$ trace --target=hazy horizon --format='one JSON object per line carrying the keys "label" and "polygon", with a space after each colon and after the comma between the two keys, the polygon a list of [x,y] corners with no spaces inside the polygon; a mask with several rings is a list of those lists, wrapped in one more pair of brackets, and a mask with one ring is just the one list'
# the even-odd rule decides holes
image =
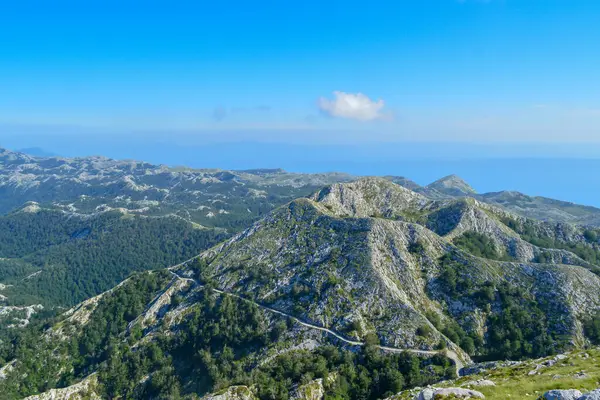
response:
{"label": "hazy horizon", "polygon": [[442,0],[430,2],[324,2],[309,0],[301,3],[247,2],[210,3],[186,1],[167,7],[157,3],[140,8],[132,3],[103,2],[101,6],[86,3],[40,2],[34,8],[16,1],[0,5],[0,35],[11,39],[0,43],[0,124],[47,127],[68,126],[96,130],[222,131],[227,136],[233,131],[253,131],[250,141],[274,131],[293,136],[297,131],[320,133],[308,136],[315,143],[326,143],[349,136],[351,140],[510,143],[600,143],[600,90],[599,53],[593,50],[600,39],[597,22],[600,5],[596,2],[517,2],[497,0]]}

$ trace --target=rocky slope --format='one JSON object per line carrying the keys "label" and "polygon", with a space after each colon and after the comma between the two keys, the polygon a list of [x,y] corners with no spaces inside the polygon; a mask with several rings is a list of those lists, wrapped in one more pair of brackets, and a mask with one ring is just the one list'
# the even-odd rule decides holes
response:
{"label": "rocky slope", "polygon": [[434,198],[455,197],[468,196],[472,196],[476,194],[476,191],[466,182],[461,178],[456,175],[449,175],[438,180],[418,190],[421,191],[429,197]]}
{"label": "rocky slope", "polygon": [[[534,262],[535,254],[542,250],[522,239],[498,218],[510,214],[473,201],[436,202],[381,179],[370,178],[347,184],[335,184],[318,192],[310,198],[294,201],[227,242],[200,255],[208,265],[204,276],[221,288],[265,303],[299,317],[360,338],[369,332],[377,332],[383,343],[398,347],[432,349],[440,340],[455,346],[436,329],[426,336],[418,335],[419,327],[430,324],[425,315],[432,313],[458,321],[467,330],[485,331],[486,319],[493,315],[465,299],[451,299],[438,279],[443,268],[440,258],[448,254],[461,265],[461,270],[475,286],[508,283],[516,287],[527,288],[542,302],[553,329],[576,340],[582,338],[580,320],[594,314],[600,306],[600,279],[584,267],[587,263],[566,250],[543,250],[553,255],[543,264]],[[504,262],[474,257],[454,247],[451,240],[468,230],[489,236],[510,251],[516,262]],[[576,228],[571,232],[561,232],[566,240],[580,237]],[[539,223],[538,230],[557,233],[549,226]],[[408,222],[415,214],[422,223]]]}
{"label": "rocky slope", "polygon": [[[592,338],[583,326],[600,312],[600,278],[596,275],[598,239],[588,227],[531,220],[472,198],[446,198],[434,200],[381,178],[366,178],[354,182],[332,184],[307,197],[287,203],[233,237],[170,269],[139,275],[114,290],[81,305],[59,318],[32,351],[20,346],[4,371],[7,388],[18,394],[72,383],[98,371],[100,385],[109,392],[117,383],[142,399],[158,387],[191,392],[207,375],[215,380],[227,371],[193,370],[195,365],[234,358],[241,371],[259,371],[289,353],[311,357],[327,343],[352,351],[367,348],[389,354],[411,353],[441,362],[435,355],[447,355],[458,364],[470,365],[472,358],[528,357],[587,345]],[[110,372],[136,364],[136,353],[156,361],[130,378],[117,379]],[[434,378],[445,372],[416,360],[416,371]],[[216,335],[220,342],[207,356],[203,335]],[[192,372],[199,375],[171,388],[169,378]],[[245,336],[249,339],[238,353],[221,344],[226,338],[234,349]],[[231,391],[251,399],[253,388]],[[45,377],[32,383],[22,376],[37,376],[41,370]],[[235,380],[223,380],[219,389],[235,386]],[[301,391],[299,385],[294,393],[320,393],[320,389]],[[235,332],[222,337],[220,332],[231,329]]]}

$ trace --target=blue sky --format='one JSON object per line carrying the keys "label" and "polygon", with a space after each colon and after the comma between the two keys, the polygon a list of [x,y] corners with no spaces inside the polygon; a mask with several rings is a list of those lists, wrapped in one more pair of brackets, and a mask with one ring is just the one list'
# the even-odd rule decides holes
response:
{"label": "blue sky", "polygon": [[0,136],[34,125],[39,132],[81,127],[81,135],[88,131],[186,131],[193,138],[217,131],[224,140],[355,143],[359,142],[446,141],[469,142],[600,142],[600,31],[598,27],[600,1],[517,0],[359,1],[153,1],[21,1],[0,4],[0,120]]}

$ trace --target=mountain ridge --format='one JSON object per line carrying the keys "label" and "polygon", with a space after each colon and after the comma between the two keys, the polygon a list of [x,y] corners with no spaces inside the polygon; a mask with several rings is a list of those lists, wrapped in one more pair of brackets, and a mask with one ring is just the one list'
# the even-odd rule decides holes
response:
{"label": "mountain ridge", "polygon": [[[256,218],[273,208],[295,198],[310,195],[320,187],[337,182],[349,182],[360,177],[337,172],[314,174],[289,173],[279,169],[259,169],[232,171],[216,169],[196,169],[184,167],[170,167],[131,160],[120,161],[98,156],[71,158],[52,157],[48,158],[36,157],[0,148],[0,213],[5,213],[32,199],[47,207],[51,202],[56,207],[68,208],[73,207],[83,213],[93,212],[96,207],[105,206],[135,210],[148,215],[173,213],[204,226],[236,223],[228,213]],[[385,178],[433,199],[461,197],[473,197],[481,201],[500,206],[524,216],[538,219],[600,226],[600,209],[562,201],[507,192],[499,192],[478,194],[463,179],[451,174],[423,187],[406,178],[398,176],[386,176]],[[246,224],[249,220],[245,219],[238,224]]]}
{"label": "mountain ridge", "polygon": [[[562,257],[530,260],[531,253],[515,251],[521,246],[533,252],[542,250],[530,241],[551,238],[557,244],[575,243],[590,250],[599,244],[587,241],[582,227],[534,221],[471,198],[433,200],[381,178],[366,178],[348,183],[335,183],[277,208],[244,230],[187,261],[167,269],[140,273],[109,292],[80,305],[58,319],[49,350],[39,350],[40,357],[52,350],[58,367],[80,357],[67,346],[57,353],[55,340],[66,344],[66,338],[93,338],[112,314],[107,305],[131,304],[133,308],[114,333],[132,350],[119,352],[81,369],[80,380],[98,370],[99,393],[114,386],[112,372],[132,363],[126,360],[148,351],[163,352],[183,340],[205,340],[192,332],[210,323],[193,322],[205,310],[218,305],[217,319],[240,312],[238,322],[221,325],[219,329],[238,329],[236,324],[253,323],[256,329],[282,329],[278,340],[253,350],[244,365],[257,373],[283,357],[310,357],[331,345],[343,349],[353,343],[363,344],[362,350],[411,349],[432,357],[419,362],[419,374],[425,374],[427,362],[442,362],[445,347],[458,355],[458,359],[468,363],[471,358],[536,357],[558,349],[582,347],[592,339],[583,326],[600,311],[600,278],[590,270],[595,265],[562,248],[543,250]],[[140,366],[140,374],[181,379],[177,390],[205,391],[214,388],[208,384],[193,390],[189,366],[175,372]],[[141,396],[159,383],[143,375],[127,383],[118,383]],[[488,238],[491,247],[474,256],[467,234]],[[16,358],[9,376],[26,373],[28,364]],[[514,315],[513,332],[498,330],[506,315]],[[211,351],[210,359],[228,359],[221,344]],[[178,356],[172,368],[178,368],[190,351],[169,350]],[[491,251],[504,251],[512,259],[506,260]],[[227,384],[217,389],[235,388],[235,381]],[[96,346],[91,348],[94,354],[103,354]],[[438,370],[431,379],[447,373]],[[246,321],[247,312],[256,316]],[[241,328],[234,337],[248,331]],[[52,379],[64,379],[61,372]],[[205,363],[198,358],[193,365]],[[180,338],[170,343],[168,337]]]}

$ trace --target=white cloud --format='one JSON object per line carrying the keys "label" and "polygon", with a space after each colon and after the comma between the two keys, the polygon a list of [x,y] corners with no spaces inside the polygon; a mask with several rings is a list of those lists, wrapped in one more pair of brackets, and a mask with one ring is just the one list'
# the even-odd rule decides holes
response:
{"label": "white cloud", "polygon": [[318,106],[321,111],[333,117],[352,119],[363,121],[367,121],[385,118],[386,116],[382,111],[385,106],[385,102],[381,99],[374,101],[367,96],[361,93],[353,94],[339,91],[335,91],[333,100],[321,97],[318,102]]}

